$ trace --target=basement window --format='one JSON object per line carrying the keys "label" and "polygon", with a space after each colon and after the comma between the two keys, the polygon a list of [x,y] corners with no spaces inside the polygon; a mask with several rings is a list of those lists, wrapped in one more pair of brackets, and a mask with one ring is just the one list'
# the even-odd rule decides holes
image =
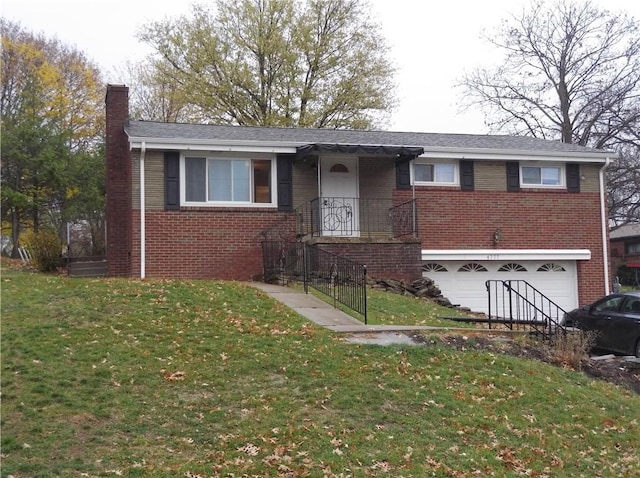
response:
{"label": "basement window", "polygon": [[218,157],[185,157],[182,162],[183,194],[182,202],[186,205],[261,206],[276,206],[274,186],[275,162],[269,159],[224,158]]}

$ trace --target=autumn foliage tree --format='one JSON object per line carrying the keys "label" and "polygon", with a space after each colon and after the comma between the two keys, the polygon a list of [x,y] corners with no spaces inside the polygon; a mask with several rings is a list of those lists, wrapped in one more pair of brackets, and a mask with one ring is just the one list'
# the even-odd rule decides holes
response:
{"label": "autumn foliage tree", "polygon": [[365,0],[310,0],[303,2],[292,0],[217,0],[214,8],[194,6],[190,15],[148,24],[138,36],[154,48],[156,55],[147,63],[155,66],[154,82],[162,78],[165,84],[176,85],[181,100],[197,108],[208,121],[231,124],[363,129],[379,125],[393,104],[393,68],[387,56],[388,50],[376,24],[369,17]]}
{"label": "autumn foliage tree", "polygon": [[622,13],[618,14],[599,9],[588,1],[560,0],[553,2],[536,1],[518,15],[513,15],[486,39],[504,54],[504,61],[498,66],[489,66],[476,69],[462,79],[467,104],[480,106],[484,111],[487,124],[493,132],[515,133],[616,151],[620,157],[608,170],[608,190],[610,218],[614,226],[630,222],[640,222],[640,142],[638,136],[640,129],[640,26],[636,20]]}
{"label": "autumn foliage tree", "polygon": [[[91,203],[81,194],[94,186],[91,180],[104,178],[104,169],[101,151],[103,124],[103,85],[98,71],[82,53],[55,40],[26,31],[18,24],[0,18],[2,41],[2,70],[0,104],[2,134],[1,153],[2,183],[2,224],[9,224],[15,253],[20,243],[20,233],[27,225],[37,231],[44,223],[59,229],[63,221],[85,219],[80,210],[101,211],[104,200],[104,186]],[[83,158],[84,167],[78,166],[79,158]]]}

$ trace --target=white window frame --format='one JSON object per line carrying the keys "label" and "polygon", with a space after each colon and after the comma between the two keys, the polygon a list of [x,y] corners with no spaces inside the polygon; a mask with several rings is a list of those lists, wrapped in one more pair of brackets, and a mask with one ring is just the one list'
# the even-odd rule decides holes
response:
{"label": "white window frame", "polygon": [[[277,208],[277,162],[275,157],[271,155],[259,154],[221,154],[210,152],[204,152],[190,151],[186,153],[181,153],[180,160],[180,202],[181,206],[190,207],[232,207],[244,208],[248,207],[255,208]],[[251,201],[186,201],[186,162],[189,158],[206,159],[207,171],[205,174],[206,190],[206,196],[208,199],[208,174],[209,160],[246,160],[250,161],[257,160],[266,160],[270,161],[270,175],[271,197],[269,203],[258,203]],[[250,174],[250,182],[249,189],[253,196],[253,176]]]}
{"label": "white window frame", "polygon": [[[566,178],[565,165],[560,163],[547,163],[543,164],[539,162],[522,162],[520,165],[520,186],[523,188],[538,188],[561,189],[566,189]],[[559,184],[542,184],[542,169],[546,168],[551,168],[559,170]],[[536,184],[526,183],[524,181],[524,168],[539,168],[541,175],[541,182]]]}
{"label": "white window frame", "polygon": [[[444,160],[422,159],[418,158],[412,162],[410,172],[411,170],[411,183],[420,186],[457,186],[460,184],[459,173],[459,162],[452,160]],[[415,165],[430,165],[434,167],[434,181],[420,181],[416,180]],[[453,182],[436,181],[436,168],[440,165],[448,165],[453,166]]]}

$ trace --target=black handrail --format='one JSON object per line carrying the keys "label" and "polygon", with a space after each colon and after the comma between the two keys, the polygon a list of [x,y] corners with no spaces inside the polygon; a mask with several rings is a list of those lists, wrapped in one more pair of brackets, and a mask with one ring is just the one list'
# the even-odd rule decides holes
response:
{"label": "black handrail", "polygon": [[289,281],[302,282],[307,293],[309,286],[333,299],[334,307],[339,303],[363,316],[365,325],[368,322],[366,288],[367,273],[366,266],[321,249],[316,246],[311,246],[301,242],[289,243],[285,241],[262,241],[264,276],[265,282],[279,282],[286,286]]}
{"label": "black handrail", "polygon": [[512,330],[519,327],[528,327],[541,334],[546,339],[559,332],[566,333],[563,321],[566,311],[556,303],[525,280],[489,280],[485,283],[488,294],[488,321],[490,329],[496,323],[504,324]]}

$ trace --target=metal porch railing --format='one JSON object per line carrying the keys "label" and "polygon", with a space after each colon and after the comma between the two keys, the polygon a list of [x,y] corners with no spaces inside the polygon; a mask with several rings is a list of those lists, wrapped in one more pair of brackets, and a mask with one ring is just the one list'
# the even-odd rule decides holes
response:
{"label": "metal porch railing", "polygon": [[416,200],[411,200],[401,204],[394,204],[392,199],[371,199],[340,197],[321,197],[299,206],[295,209],[296,217],[296,230],[299,237],[311,236],[316,237],[390,237],[395,238],[415,234],[417,230],[417,221]]}
{"label": "metal porch railing", "polygon": [[311,246],[301,242],[291,243],[284,241],[264,241],[262,245],[265,283],[277,281],[286,286],[290,281],[303,282],[306,294],[311,287],[332,299],[336,308],[339,303],[363,316],[365,325],[367,321],[366,279],[367,273],[366,266],[355,262],[321,249],[316,246]]}
{"label": "metal porch railing", "polygon": [[544,338],[548,338],[559,332],[566,332],[563,322],[565,310],[526,281],[522,280],[487,280],[486,285],[488,296],[488,323],[490,328],[494,325],[502,324],[513,330],[520,329],[528,329],[540,334]]}

